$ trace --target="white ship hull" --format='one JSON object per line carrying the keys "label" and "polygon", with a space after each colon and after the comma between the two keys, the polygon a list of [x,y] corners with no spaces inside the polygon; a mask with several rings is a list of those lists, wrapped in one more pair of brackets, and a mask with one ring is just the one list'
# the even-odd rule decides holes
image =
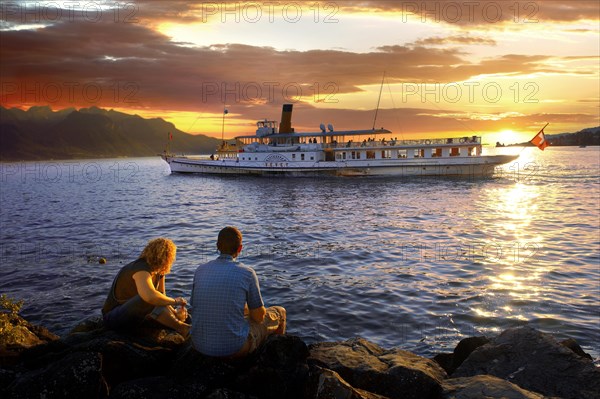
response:
{"label": "white ship hull", "polygon": [[518,156],[497,155],[495,156],[482,156],[470,158],[443,160],[407,159],[394,161],[388,160],[377,162],[357,161],[303,162],[293,163],[289,162],[275,163],[242,162],[238,160],[220,160],[198,159],[183,157],[164,157],[173,173],[195,173],[219,175],[268,175],[301,176],[329,175],[340,176],[462,176],[485,177],[493,174],[497,166],[514,161]]}

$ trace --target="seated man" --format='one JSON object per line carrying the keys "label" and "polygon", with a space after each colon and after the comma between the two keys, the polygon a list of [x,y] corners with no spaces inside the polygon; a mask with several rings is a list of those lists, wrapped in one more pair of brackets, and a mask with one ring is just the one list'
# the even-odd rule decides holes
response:
{"label": "seated man", "polygon": [[217,247],[221,254],[218,258],[198,267],[194,276],[191,300],[192,312],[192,324],[191,335],[194,348],[201,353],[209,356],[229,358],[237,358],[245,356],[257,349],[270,334],[284,334],[286,327],[286,312],[284,308],[276,306],[265,309],[255,271],[251,267],[244,266],[235,260],[242,249],[242,233],[235,227],[226,227],[218,234]]}

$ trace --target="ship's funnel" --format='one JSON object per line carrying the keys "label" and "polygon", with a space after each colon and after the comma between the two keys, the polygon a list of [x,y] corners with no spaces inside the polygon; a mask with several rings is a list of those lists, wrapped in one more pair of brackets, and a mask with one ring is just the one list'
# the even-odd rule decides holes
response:
{"label": "ship's funnel", "polygon": [[295,131],[294,130],[291,126],[291,120],[292,114],[293,104],[284,104],[283,106],[280,126],[279,129],[279,133],[292,133]]}

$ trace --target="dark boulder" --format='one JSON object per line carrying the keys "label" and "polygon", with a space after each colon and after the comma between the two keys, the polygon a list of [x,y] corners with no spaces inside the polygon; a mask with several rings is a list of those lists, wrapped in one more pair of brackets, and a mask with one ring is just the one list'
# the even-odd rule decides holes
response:
{"label": "dark boulder", "polygon": [[574,340],[574,339],[570,338],[560,342],[560,344],[568,348],[578,355],[578,356],[589,359],[589,360],[593,360],[592,356],[585,352],[583,350],[579,344]]}
{"label": "dark boulder", "polygon": [[346,381],[354,387],[392,398],[415,399],[432,399],[440,397],[442,390],[440,383],[446,378],[446,373],[436,362],[399,349],[391,350],[385,350],[380,347],[361,338],[357,338],[341,342],[311,344],[309,364],[315,365],[335,371]]}
{"label": "dark boulder", "polygon": [[439,364],[446,372],[449,376],[455,369],[454,364],[454,353],[439,353],[433,357],[433,360]]}
{"label": "dark boulder", "polygon": [[24,319],[16,313],[3,313],[3,325],[2,338],[0,341],[0,366],[8,366],[16,364],[20,361],[20,355],[28,349],[51,342],[58,340],[60,338],[52,333],[44,327],[33,324]]}
{"label": "dark boulder", "polygon": [[79,323],[63,341],[67,345],[70,352],[77,351],[81,352],[90,351],[100,352],[103,356],[103,374],[111,387],[126,381],[166,374],[170,364],[175,356],[175,352],[185,340],[181,335],[171,330],[161,328],[157,325],[147,325],[142,328],[126,332],[121,332],[105,329],[100,317],[92,317]]}
{"label": "dark boulder", "polygon": [[52,398],[94,398],[105,397],[108,393],[108,387],[102,375],[102,356],[98,353],[90,352],[72,353],[58,361],[39,369],[26,372],[17,377],[7,389],[8,397],[19,398],[47,397]]}
{"label": "dark boulder", "polygon": [[128,333],[123,333],[104,329],[100,323],[85,321],[77,326],[69,335],[62,339],[28,349],[23,352],[20,358],[22,366],[30,370],[39,368],[60,361],[71,354],[78,353],[99,353],[102,357],[102,374],[109,387],[113,387],[125,381],[141,378],[157,376],[166,373],[174,357],[177,342],[183,341],[183,337],[176,333],[169,330],[158,329]]}
{"label": "dark boulder", "polygon": [[224,388],[220,388],[214,390],[207,395],[205,399],[258,399],[254,396]]}
{"label": "dark boulder", "polygon": [[146,347],[138,345],[132,342],[124,341],[107,340],[103,342],[99,342],[100,346],[99,351],[103,354],[105,361],[103,368],[103,374],[111,387],[125,381],[140,378],[160,375],[165,372],[165,364],[168,364],[171,358],[171,351],[162,347]]}
{"label": "dark boulder", "polygon": [[445,353],[439,354],[434,357],[434,360],[444,368],[448,375],[451,375],[473,351],[479,347],[489,342],[489,339],[483,336],[479,336],[477,337],[470,337],[462,339],[457,345],[452,354]]}
{"label": "dark boulder", "polygon": [[307,389],[306,398],[315,399],[388,399],[387,397],[353,387],[344,380],[339,374],[334,371],[316,366],[311,366],[309,380]]}
{"label": "dark boulder", "polygon": [[480,376],[457,378],[453,378],[445,381],[443,385],[444,387],[444,399],[547,399],[542,395],[525,390],[516,385],[493,376],[485,375],[478,375]]}
{"label": "dark boulder", "polygon": [[211,395],[218,397],[233,397],[237,398],[240,392],[251,397],[266,398],[303,398],[305,382],[308,376],[308,367],[306,361],[308,354],[308,349],[302,340],[293,336],[271,336],[254,354],[245,358],[233,360],[227,360],[206,356],[196,351],[189,342],[184,345],[178,350],[168,375],[184,384],[188,381],[193,381],[211,390]]}
{"label": "dark boulder", "polygon": [[78,333],[82,333],[100,330],[104,328],[103,318],[100,316],[91,316],[81,321],[74,327],[73,327],[69,333],[69,335]]}
{"label": "dark boulder", "polygon": [[538,392],[547,396],[556,396],[567,399],[595,399],[600,398],[600,369],[596,368],[591,360],[579,356],[571,350],[560,344],[552,337],[529,327],[507,329],[489,343],[478,348],[471,354],[453,374],[453,377],[466,377],[484,374],[493,375],[516,384],[528,390]]}
{"label": "dark boulder", "polygon": [[309,353],[307,346],[299,337],[288,335],[271,335],[249,360],[253,362],[247,370],[242,370],[235,382],[235,389],[266,399],[292,398],[302,398],[308,376],[308,367],[307,360]]}
{"label": "dark boulder", "polygon": [[168,375],[176,378],[194,381],[201,384],[209,389],[223,387],[231,385],[237,374],[240,364],[230,362],[217,358],[206,356],[200,353],[194,349],[188,340],[176,353],[175,358],[169,371]]}
{"label": "dark boulder", "polygon": [[121,383],[113,389],[110,393],[109,399],[166,399],[170,398],[185,399],[194,399],[202,397],[206,394],[207,388],[200,383],[190,380],[180,380],[172,377],[160,376],[137,379]]}
{"label": "dark boulder", "polygon": [[0,397],[3,398],[7,397],[8,394],[7,391],[8,386],[14,381],[17,375],[15,371],[7,369],[0,368]]}

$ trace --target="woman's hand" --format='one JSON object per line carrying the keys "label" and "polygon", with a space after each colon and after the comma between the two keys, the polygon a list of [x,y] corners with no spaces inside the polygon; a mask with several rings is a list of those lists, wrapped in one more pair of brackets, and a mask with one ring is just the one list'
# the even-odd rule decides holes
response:
{"label": "woman's hand", "polygon": [[173,306],[178,307],[176,306],[180,306],[183,307],[187,305],[187,301],[182,297],[176,297],[178,298],[174,298],[175,302]]}
{"label": "woman's hand", "polygon": [[177,307],[175,311],[175,315],[179,321],[183,322],[187,319],[188,315],[187,309],[183,306],[179,306],[181,307]]}

